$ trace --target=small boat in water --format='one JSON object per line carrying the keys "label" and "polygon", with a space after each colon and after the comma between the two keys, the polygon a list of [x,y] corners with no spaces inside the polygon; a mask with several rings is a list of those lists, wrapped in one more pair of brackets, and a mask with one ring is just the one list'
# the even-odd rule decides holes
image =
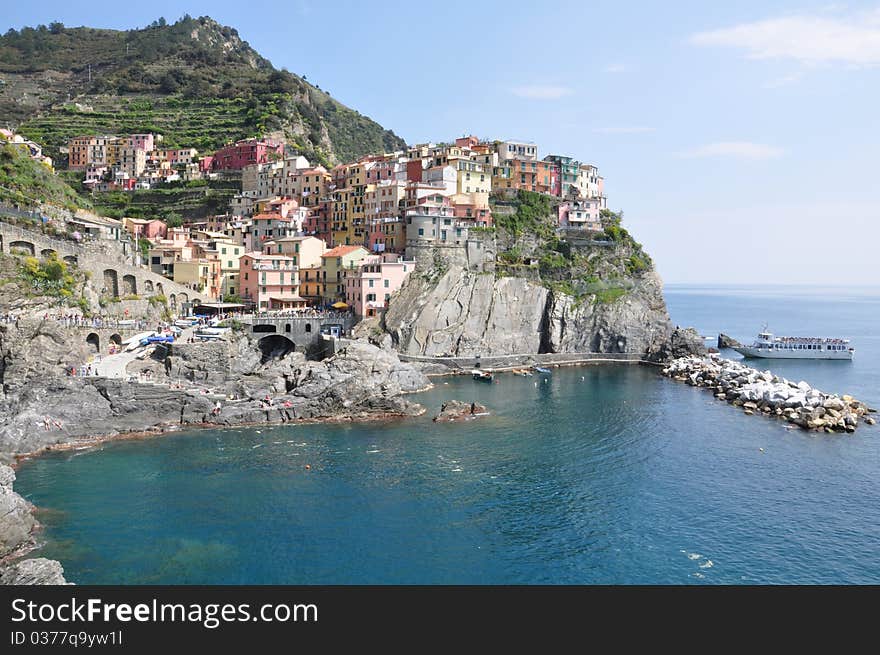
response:
{"label": "small boat in water", "polygon": [[474,380],[482,381],[490,383],[494,381],[494,376],[491,372],[474,369],[471,372]]}
{"label": "small boat in water", "polygon": [[732,348],[746,357],[757,358],[794,359],[853,360],[854,350],[847,339],[818,337],[792,337],[788,336],[776,337],[765,328],[751,345],[734,346]]}
{"label": "small boat in water", "polygon": [[551,370],[543,367],[535,366],[534,365],[534,370],[538,372],[547,374],[551,373]]}
{"label": "small boat in water", "polygon": [[533,375],[529,370],[525,369],[512,369],[512,371],[511,371],[514,375],[521,376],[531,376]]}

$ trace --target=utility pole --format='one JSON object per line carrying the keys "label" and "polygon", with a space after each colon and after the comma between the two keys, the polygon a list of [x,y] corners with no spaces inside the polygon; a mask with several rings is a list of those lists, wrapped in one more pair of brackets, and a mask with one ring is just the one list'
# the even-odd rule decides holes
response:
{"label": "utility pole", "polygon": [[91,65],[89,62],[88,67],[88,78],[89,84],[91,81]]}

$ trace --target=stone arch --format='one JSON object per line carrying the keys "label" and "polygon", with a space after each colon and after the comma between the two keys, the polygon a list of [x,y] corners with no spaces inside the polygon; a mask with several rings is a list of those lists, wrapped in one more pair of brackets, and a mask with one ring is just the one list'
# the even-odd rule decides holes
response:
{"label": "stone arch", "polygon": [[120,334],[115,333],[111,335],[109,339],[110,343],[117,345],[121,345],[122,343],[122,338]]}
{"label": "stone arch", "polygon": [[164,295],[164,287],[162,283],[157,281],[156,286],[156,294],[159,295]]}
{"label": "stone arch", "polygon": [[168,296],[168,300],[169,304],[172,309],[176,309],[177,307],[177,296],[173,293]]}
{"label": "stone arch", "polygon": [[152,294],[154,290],[154,286],[152,281],[148,279],[146,279],[145,281],[144,279],[144,284],[145,292],[149,294]]}
{"label": "stone arch", "polygon": [[281,359],[291,352],[295,351],[295,344],[291,339],[279,334],[272,334],[261,338],[258,342],[258,346],[262,354],[261,363],[265,363],[273,359]]}
{"label": "stone arch", "polygon": [[67,263],[68,264],[75,265],[79,262],[76,255],[66,255],[63,257],[63,261]]}
{"label": "stone arch", "polygon": [[58,254],[56,250],[52,248],[45,248],[41,250],[41,257],[46,258],[53,256],[53,255],[57,257]]}
{"label": "stone arch", "polygon": [[89,333],[86,339],[86,343],[94,348],[94,352],[100,352],[100,336],[96,333]]}
{"label": "stone arch", "polygon": [[276,333],[276,326],[271,323],[262,323],[260,324],[254,324],[252,330],[255,333]]}
{"label": "stone arch", "polygon": [[123,286],[123,295],[137,295],[137,284],[136,277],[131,274],[124,275],[122,280]]}
{"label": "stone arch", "polygon": [[312,324],[310,323],[306,323],[305,326],[305,331],[306,333],[310,333],[312,330]]}
{"label": "stone arch", "polygon": [[178,302],[181,304],[187,303],[189,299],[188,294],[184,292],[182,292],[177,295]]}
{"label": "stone arch", "polygon": [[119,297],[119,292],[118,275],[115,269],[105,269],[103,273],[103,285],[106,290],[105,294],[114,297]]}
{"label": "stone arch", "polygon": [[31,256],[35,255],[35,247],[33,243],[28,241],[17,240],[10,242],[9,246],[10,250],[10,253],[15,253],[16,250],[21,251],[25,251]]}

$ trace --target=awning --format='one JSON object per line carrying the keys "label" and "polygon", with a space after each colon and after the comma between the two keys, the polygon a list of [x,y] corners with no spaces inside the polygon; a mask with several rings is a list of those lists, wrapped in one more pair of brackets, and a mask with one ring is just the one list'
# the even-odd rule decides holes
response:
{"label": "awning", "polygon": [[344,302],[339,302],[335,303],[331,306],[336,309],[344,309],[348,308],[348,305]]}

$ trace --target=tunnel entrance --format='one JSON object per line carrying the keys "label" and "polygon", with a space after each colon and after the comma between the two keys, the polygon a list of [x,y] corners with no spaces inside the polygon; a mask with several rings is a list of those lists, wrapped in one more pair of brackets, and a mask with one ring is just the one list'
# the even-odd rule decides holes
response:
{"label": "tunnel entrance", "polygon": [[261,363],[264,364],[273,359],[280,359],[284,357],[295,349],[295,343],[286,337],[278,334],[274,334],[263,338],[258,341],[258,346],[262,354]]}

